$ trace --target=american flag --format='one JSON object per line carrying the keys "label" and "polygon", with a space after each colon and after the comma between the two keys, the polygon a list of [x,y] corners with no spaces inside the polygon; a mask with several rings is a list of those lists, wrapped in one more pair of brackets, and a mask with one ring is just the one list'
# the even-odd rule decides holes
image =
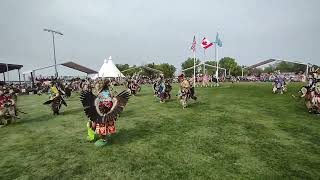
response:
{"label": "american flag", "polygon": [[194,52],[195,52],[196,44],[196,40],[195,36],[194,36],[191,48],[190,49]]}

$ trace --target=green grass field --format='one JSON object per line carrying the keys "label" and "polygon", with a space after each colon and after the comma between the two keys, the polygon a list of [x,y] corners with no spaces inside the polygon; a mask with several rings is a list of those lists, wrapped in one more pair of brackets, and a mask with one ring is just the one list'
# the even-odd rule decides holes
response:
{"label": "green grass field", "polygon": [[[60,116],[53,116],[48,106],[41,105],[48,96],[25,96],[19,97],[18,103],[21,110],[28,112],[27,116],[20,113],[21,121],[0,129],[0,179],[320,179],[320,116],[308,113],[302,101],[295,100],[291,95],[296,93],[302,84],[289,84],[289,93],[282,95],[275,95],[271,93],[271,83],[241,83],[239,84],[223,84],[218,88],[197,88],[198,101],[191,101],[189,108],[183,110],[175,98],[164,104],[160,104],[157,99],[152,96],[152,86],[145,86],[137,97],[132,97],[117,122],[117,133],[111,136],[109,145],[99,148],[86,141],[86,125],[87,119],[83,112],[78,95],[74,94],[67,102],[69,106],[63,108]],[[177,91],[176,86],[172,92],[173,97]]]}

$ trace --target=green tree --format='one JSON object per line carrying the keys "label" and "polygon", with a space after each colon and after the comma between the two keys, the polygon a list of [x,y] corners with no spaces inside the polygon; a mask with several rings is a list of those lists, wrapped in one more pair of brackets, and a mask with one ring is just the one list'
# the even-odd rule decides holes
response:
{"label": "green tree", "polygon": [[242,67],[238,65],[238,66],[235,67],[231,72],[232,75],[235,76],[241,76],[242,74]]}
{"label": "green tree", "polygon": [[241,74],[241,68],[233,58],[229,57],[226,57],[222,58],[219,62],[219,66],[226,69],[227,71],[227,75],[230,70],[230,74],[236,76]]}
{"label": "green tree", "polygon": [[120,70],[118,71],[123,71],[128,69],[131,67],[127,64],[116,64],[116,67]]}
{"label": "green tree", "polygon": [[293,72],[297,72],[295,73],[301,72],[305,72],[306,70],[306,65],[300,64],[294,64],[293,69],[292,73]]}
{"label": "green tree", "polygon": [[264,68],[263,71],[263,72],[267,73],[271,73],[275,71],[274,67],[270,65],[269,66]]}
{"label": "green tree", "polygon": [[176,68],[174,66],[167,63],[163,63],[163,64],[156,65],[156,67],[155,68],[163,72],[165,78],[170,78],[174,77],[175,71],[176,73]]}
{"label": "green tree", "polygon": [[275,64],[276,70],[280,70],[282,72],[295,72],[297,73],[301,71],[304,72],[306,69],[306,65],[293,63],[287,62],[280,62]]}
{"label": "green tree", "polygon": [[242,74],[242,69],[243,71],[243,75],[245,76],[249,74],[249,69],[246,68],[246,66],[241,66],[241,76]]}
{"label": "green tree", "polygon": [[262,72],[263,74],[263,70],[260,68],[255,68],[248,70],[248,74],[251,75],[260,76],[261,74]]}
{"label": "green tree", "polygon": [[[206,73],[210,75],[214,75],[216,71],[216,68],[214,67],[206,66]],[[216,61],[206,61],[205,64],[210,64],[208,65],[216,66]]]}
{"label": "green tree", "polygon": [[139,72],[140,70],[141,72],[141,69],[136,67],[136,65],[134,65],[130,67],[127,69],[123,71],[125,72],[121,72],[126,76],[132,76],[134,74]]}
{"label": "green tree", "polygon": [[[194,58],[189,58],[181,64],[182,70],[189,68],[194,66]],[[191,77],[193,74],[193,69],[189,69],[191,70],[188,70],[184,72],[187,77]],[[198,59],[196,59],[196,65],[200,64],[200,60]]]}
{"label": "green tree", "polygon": [[282,72],[290,72],[292,69],[292,63],[282,62],[278,62],[280,63],[276,63],[276,70],[280,70]]}
{"label": "green tree", "polygon": [[[161,71],[164,74],[165,78],[170,78],[174,77],[174,76],[176,69],[174,66],[167,63],[159,64],[151,63],[149,64],[148,64],[143,67],[137,68],[138,70],[139,68],[139,74],[145,76],[151,77],[152,78],[156,77],[160,74],[157,70]],[[131,71],[130,72],[131,74]]]}
{"label": "green tree", "polygon": [[[142,68],[141,75],[147,76],[150,77],[156,77],[158,73],[150,69],[144,68]],[[156,69],[155,66],[157,66],[153,63],[151,63],[144,66],[154,69]]]}

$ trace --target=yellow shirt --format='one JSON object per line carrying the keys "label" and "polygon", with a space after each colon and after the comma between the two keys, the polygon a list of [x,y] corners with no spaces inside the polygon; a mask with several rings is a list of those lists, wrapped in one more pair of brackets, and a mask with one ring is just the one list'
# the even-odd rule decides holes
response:
{"label": "yellow shirt", "polygon": [[58,94],[59,92],[57,88],[55,87],[57,86],[53,86],[52,88],[51,86],[51,92],[55,94]]}

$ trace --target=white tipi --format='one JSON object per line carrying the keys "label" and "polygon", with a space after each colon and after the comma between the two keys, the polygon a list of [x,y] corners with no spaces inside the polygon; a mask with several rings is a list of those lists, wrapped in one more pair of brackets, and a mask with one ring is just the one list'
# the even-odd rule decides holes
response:
{"label": "white tipi", "polygon": [[111,55],[107,61],[105,58],[104,63],[101,67],[98,73],[98,77],[115,78],[121,77],[125,77],[114,64],[112,61]]}

